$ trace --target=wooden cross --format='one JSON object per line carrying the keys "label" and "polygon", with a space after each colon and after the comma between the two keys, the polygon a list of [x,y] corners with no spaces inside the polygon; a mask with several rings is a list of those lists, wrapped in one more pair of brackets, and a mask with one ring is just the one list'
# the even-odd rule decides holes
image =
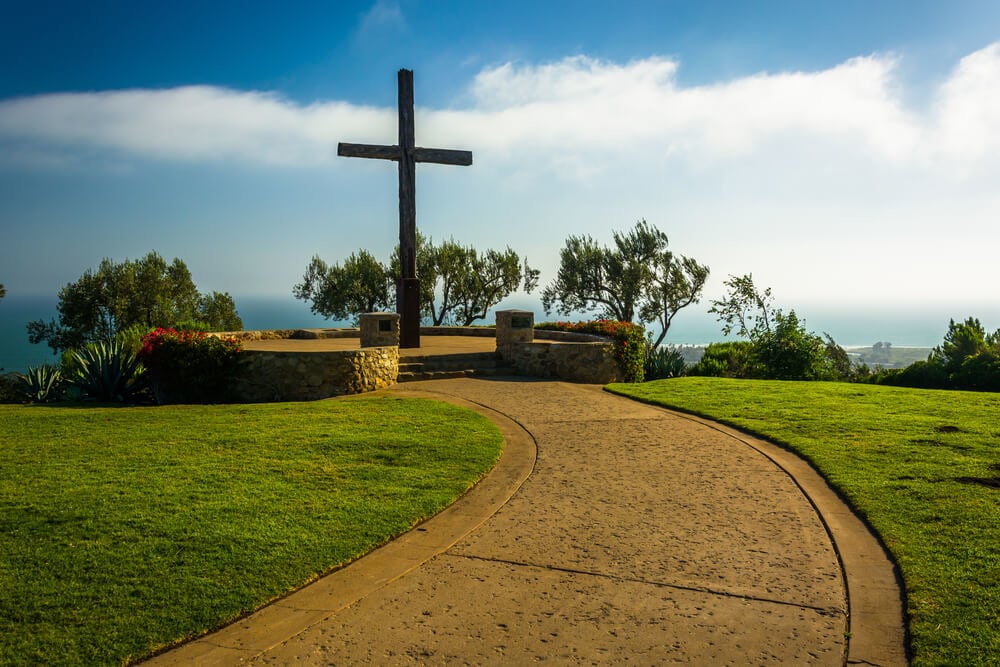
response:
{"label": "wooden cross", "polygon": [[472,152],[465,151],[415,147],[414,129],[413,72],[402,68],[398,73],[398,146],[338,143],[338,156],[393,160],[399,162],[399,237],[401,278],[397,284],[397,311],[400,315],[400,348],[420,348],[420,293],[416,262],[415,162],[423,162],[467,166],[472,165]]}

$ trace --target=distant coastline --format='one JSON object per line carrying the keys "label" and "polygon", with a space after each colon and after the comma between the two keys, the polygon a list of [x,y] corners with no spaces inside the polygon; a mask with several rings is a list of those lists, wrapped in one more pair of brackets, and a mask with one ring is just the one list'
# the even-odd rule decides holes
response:
{"label": "distant coastline", "polygon": [[[979,317],[989,332],[1000,327],[1000,307],[980,308],[965,306],[912,306],[890,305],[883,308],[838,306],[804,307],[795,309],[805,320],[806,328],[821,334],[828,333],[841,345],[853,353],[879,342],[888,342],[899,352],[909,349],[923,359],[932,347],[940,345],[950,318],[958,320],[971,316]],[[28,321],[36,319],[48,320],[56,316],[57,297],[27,296],[9,293],[0,303],[0,368],[5,372],[25,370],[29,367],[58,360],[47,346],[28,344],[25,326]],[[235,302],[246,329],[311,328],[349,326],[347,322],[328,320],[310,312],[308,305],[289,296],[234,296]],[[669,345],[702,348],[710,342],[723,340],[718,322],[707,312],[707,306],[700,304],[680,311],[665,341]],[[533,310],[537,322],[546,321],[588,319],[585,315],[574,317],[547,315],[538,308],[537,300],[513,299],[500,307]]]}

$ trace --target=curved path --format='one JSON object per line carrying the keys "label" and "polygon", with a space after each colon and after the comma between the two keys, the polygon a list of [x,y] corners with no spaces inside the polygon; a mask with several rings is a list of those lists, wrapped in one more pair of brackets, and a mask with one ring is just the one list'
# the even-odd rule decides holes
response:
{"label": "curved path", "polygon": [[499,466],[460,501],[415,530],[345,568],[227,628],[153,659],[163,664],[443,664],[519,664],[543,660],[565,663],[819,664],[906,664],[900,595],[891,564],[875,539],[808,465],[783,450],[721,426],[608,394],[595,387],[550,381],[461,379],[401,385],[389,392],[463,402],[487,414],[502,428],[507,444]]}

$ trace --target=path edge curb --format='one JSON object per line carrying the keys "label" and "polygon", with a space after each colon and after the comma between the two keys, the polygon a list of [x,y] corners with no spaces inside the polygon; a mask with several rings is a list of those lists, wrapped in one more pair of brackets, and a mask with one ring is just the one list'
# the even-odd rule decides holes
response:
{"label": "path edge curb", "polygon": [[770,460],[792,478],[817,511],[833,542],[843,569],[848,600],[849,632],[845,664],[880,665],[909,665],[903,594],[896,565],[871,527],[862,520],[812,465],[795,453],[779,445],[725,424],[693,414],[643,402],[680,418],[688,419],[724,434],[757,451]]}
{"label": "path edge curb", "polygon": [[[287,641],[412,571],[451,547],[491,517],[513,497],[534,470],[537,454],[536,440],[524,427],[506,415],[487,406],[446,394],[416,389],[402,389],[398,387],[362,395],[368,397],[387,395],[442,401],[472,410],[484,416],[498,427],[503,437],[503,450],[495,466],[459,499],[409,531],[346,565],[222,628],[150,657],[142,663],[149,665],[198,665],[202,667],[242,664]],[[355,397],[344,397],[336,400],[351,400]]]}

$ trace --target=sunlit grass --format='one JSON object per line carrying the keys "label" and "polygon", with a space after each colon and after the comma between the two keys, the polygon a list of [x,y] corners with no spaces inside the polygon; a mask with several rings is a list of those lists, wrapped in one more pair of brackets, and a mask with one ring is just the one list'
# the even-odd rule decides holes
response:
{"label": "sunlit grass", "polygon": [[463,493],[497,461],[502,437],[489,420],[469,411],[438,402],[384,397],[291,404],[122,408],[0,406],[0,664],[115,664],[222,625],[368,551],[441,509]]}
{"label": "sunlit grass", "polygon": [[988,484],[1000,477],[1000,396],[995,394],[908,389],[837,383],[726,380],[710,378],[682,378],[637,385],[610,385],[609,390],[649,402],[690,412],[758,434],[786,446],[806,457],[877,531],[900,566],[905,583],[914,662],[923,665],[996,664],[1000,657],[1000,489]]}

